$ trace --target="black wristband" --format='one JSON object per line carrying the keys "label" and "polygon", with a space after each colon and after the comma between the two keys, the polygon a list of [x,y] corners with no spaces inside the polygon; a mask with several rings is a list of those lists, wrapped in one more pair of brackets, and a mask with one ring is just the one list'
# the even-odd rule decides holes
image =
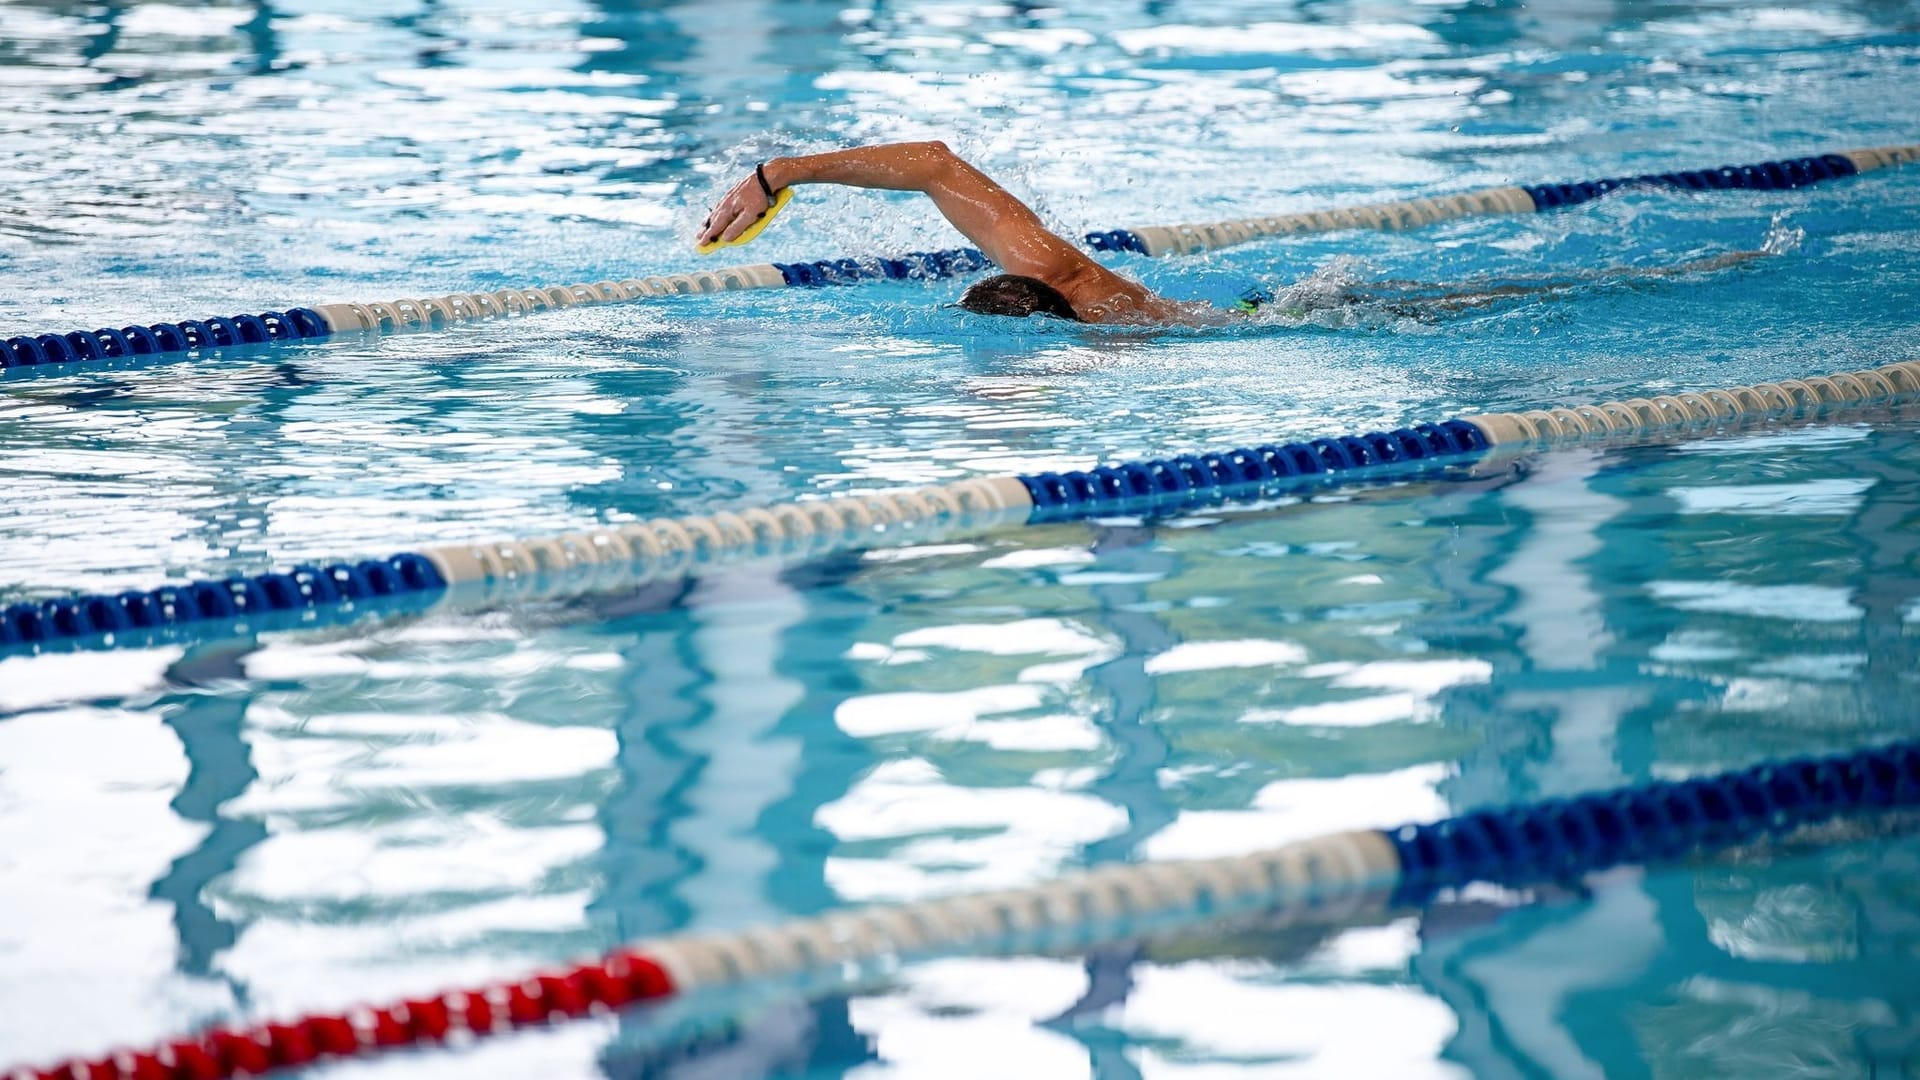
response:
{"label": "black wristband", "polygon": [[770,205],[776,200],[776,192],[769,183],[764,173],[765,161],[756,166],[755,175]]}

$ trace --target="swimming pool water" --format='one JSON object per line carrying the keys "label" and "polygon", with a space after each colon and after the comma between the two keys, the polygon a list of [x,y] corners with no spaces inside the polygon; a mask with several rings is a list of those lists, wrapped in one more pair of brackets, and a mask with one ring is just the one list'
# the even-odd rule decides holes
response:
{"label": "swimming pool water", "polygon": [[[1163,519],[1044,526],[647,586],[624,596],[182,647],[0,658],[0,1066],[147,1041],[227,1016],[283,1016],[498,976],[672,928],[718,929],[856,903],[1042,881],[1074,866],[1206,854],[1913,735],[1920,692],[1920,453],[1910,416],[1876,414],[1829,426],[1537,455],[1481,474]],[[885,139],[942,137],[1071,231],[1188,221],[1916,142],[1920,14],[1910,3],[1465,4],[821,5],[784,1],[690,5],[12,4],[0,8],[1,336],[239,310],[684,271],[705,205],[759,156]],[[1265,242],[1193,259],[1109,261],[1168,294],[1225,299],[1251,283],[1568,280],[1558,294],[1419,319],[1378,303],[1202,333],[1002,324],[947,309],[961,282],[681,298],[395,338],[20,373],[0,378],[0,603],[792,498],[1356,431],[1466,413],[1784,378],[1920,357],[1920,171],[1909,168],[1789,193],[1626,193],[1563,213]],[[773,1000],[691,1045],[643,1013],[323,1072],[329,1075],[1900,1076],[1919,1067],[1920,844],[1896,830],[1820,847],[1643,871],[1518,896],[1488,891],[1333,930],[1238,928],[1078,955],[920,963],[891,985],[808,1004]],[[904,198],[811,189],[739,261],[953,247],[934,211]],[[1619,274],[1762,245],[1778,254],[1733,271],[1648,280]]]}

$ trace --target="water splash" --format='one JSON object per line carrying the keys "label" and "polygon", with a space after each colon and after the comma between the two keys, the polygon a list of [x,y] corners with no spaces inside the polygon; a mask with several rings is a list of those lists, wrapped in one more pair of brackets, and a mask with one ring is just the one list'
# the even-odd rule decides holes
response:
{"label": "water splash", "polygon": [[1797,250],[1805,240],[1806,232],[1804,228],[1788,224],[1789,214],[1784,210],[1773,215],[1766,234],[1759,250],[1769,255],[1784,255]]}

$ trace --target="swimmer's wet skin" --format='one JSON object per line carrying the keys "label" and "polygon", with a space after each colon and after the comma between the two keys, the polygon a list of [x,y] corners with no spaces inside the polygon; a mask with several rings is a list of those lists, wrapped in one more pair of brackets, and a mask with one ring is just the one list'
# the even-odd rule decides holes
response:
{"label": "swimmer's wet skin", "polygon": [[[860,147],[815,155],[769,159],[731,188],[710,213],[695,241],[701,253],[750,241],[785,207],[795,184],[831,184],[876,189],[918,191],[930,197],[949,222],[1005,272],[970,286],[958,306],[977,313],[1023,317],[1038,313],[1089,323],[1207,326],[1233,323],[1275,303],[1274,296],[1255,287],[1229,308],[1168,299],[1098,263],[1071,242],[1049,229],[1031,208],[938,141]],[[1507,296],[1562,291],[1565,281],[1543,286],[1441,289],[1427,299],[1433,314],[1478,306]],[[1658,277],[1730,266],[1767,253],[1737,252],[1668,268],[1609,270],[1601,277]],[[1365,300],[1364,293],[1347,293],[1346,301]],[[1291,314],[1296,305],[1280,305]]]}

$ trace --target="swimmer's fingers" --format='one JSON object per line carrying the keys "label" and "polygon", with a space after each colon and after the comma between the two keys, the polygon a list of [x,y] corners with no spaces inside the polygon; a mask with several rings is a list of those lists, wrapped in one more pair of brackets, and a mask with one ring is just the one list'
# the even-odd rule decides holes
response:
{"label": "swimmer's fingers", "polygon": [[696,238],[696,246],[704,246],[720,239],[733,220],[733,214],[728,212],[724,201],[710,212]]}
{"label": "swimmer's fingers", "polygon": [[724,203],[714,211],[697,242],[702,245],[718,241],[730,241],[735,239],[756,221],[756,215],[751,211],[733,208]]}
{"label": "swimmer's fingers", "polygon": [[736,238],[764,213],[766,200],[754,177],[749,176],[733,187],[715,206],[703,225],[696,244],[707,244],[717,240],[731,240]]}
{"label": "swimmer's fingers", "polygon": [[755,224],[765,214],[765,210],[742,209],[739,214],[729,222],[720,237],[724,241],[733,241]]}

